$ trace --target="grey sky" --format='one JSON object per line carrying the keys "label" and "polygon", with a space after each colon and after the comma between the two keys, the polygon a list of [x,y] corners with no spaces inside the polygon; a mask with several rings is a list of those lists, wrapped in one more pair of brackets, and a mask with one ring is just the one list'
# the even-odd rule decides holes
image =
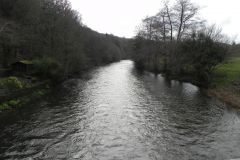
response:
{"label": "grey sky", "polygon": [[[161,0],[70,0],[72,4],[73,9],[78,10],[82,16],[84,24],[97,31],[103,33],[111,33],[118,36],[125,37],[131,37],[135,35],[135,29],[138,24],[140,24],[142,19],[148,15],[153,15],[158,12],[161,7]],[[240,41],[240,22],[239,18],[240,14],[240,0],[192,0],[196,3],[202,8],[200,12],[200,16],[206,19],[210,23],[215,23],[223,28],[223,32],[231,37],[239,36],[237,37],[237,41]]]}

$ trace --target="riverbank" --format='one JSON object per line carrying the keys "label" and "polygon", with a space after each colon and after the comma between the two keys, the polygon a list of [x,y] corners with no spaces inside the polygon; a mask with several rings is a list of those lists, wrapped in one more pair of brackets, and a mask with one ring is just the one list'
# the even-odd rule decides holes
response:
{"label": "riverbank", "polygon": [[25,105],[39,98],[40,98],[49,92],[51,83],[50,80],[35,80],[33,81],[26,78],[20,77],[10,77],[0,78],[0,113],[14,109]]}
{"label": "riverbank", "polygon": [[235,108],[240,108],[240,58],[238,57],[232,57],[230,58],[229,58],[224,62],[216,66],[213,72],[211,79],[212,82],[209,84],[205,84],[198,81],[190,75],[172,76],[174,75],[166,75],[160,71],[159,70],[155,70],[151,68],[145,68],[145,70],[158,74],[160,73],[164,75],[167,79],[172,80],[177,80],[183,82],[187,82],[197,86],[203,89],[206,94],[210,97],[214,97],[225,103],[234,107]]}
{"label": "riverbank", "polygon": [[11,111],[18,108],[25,106],[30,103],[39,99],[46,95],[50,90],[47,88],[41,88],[37,89],[23,96],[18,97],[2,103],[0,103],[0,114],[3,113],[8,112],[6,111]]}
{"label": "riverbank", "polygon": [[[36,73],[31,75],[27,75],[26,73],[21,73],[8,75],[7,77],[0,78],[0,113],[14,109],[28,104],[46,95],[52,91],[52,88],[56,88],[55,87],[69,79],[80,78],[86,74],[84,73],[87,73],[96,68],[102,66],[108,65],[111,63],[107,63],[97,66],[92,66],[84,70],[80,73],[76,73],[70,74],[64,77],[59,74],[61,73],[53,74],[48,70],[41,72]],[[31,76],[34,75],[36,76]]]}
{"label": "riverbank", "polygon": [[206,91],[209,96],[217,97],[216,98],[232,106],[240,109],[240,58],[238,57],[233,57],[235,58],[230,58],[223,63],[219,65],[214,69],[213,76],[213,80],[212,87]]}
{"label": "riverbank", "polygon": [[228,88],[216,88],[212,89],[208,89],[207,91],[207,95],[211,97],[214,97],[227,104],[235,108],[236,108],[240,109],[240,94],[233,90],[234,89]]}
{"label": "riverbank", "polygon": [[[157,63],[154,65],[146,63],[136,62],[135,60],[135,67],[140,71],[146,71],[151,72],[155,74],[159,74],[163,75],[166,79],[171,80],[176,80],[182,82],[190,83],[197,86],[201,88],[208,88],[209,86],[209,77],[206,73],[202,76],[197,75],[196,72],[197,71],[187,70],[183,71],[180,73],[173,73],[169,71],[167,71],[163,69],[164,67],[163,61],[160,61],[159,59],[159,63]],[[201,78],[201,80],[198,79]]]}

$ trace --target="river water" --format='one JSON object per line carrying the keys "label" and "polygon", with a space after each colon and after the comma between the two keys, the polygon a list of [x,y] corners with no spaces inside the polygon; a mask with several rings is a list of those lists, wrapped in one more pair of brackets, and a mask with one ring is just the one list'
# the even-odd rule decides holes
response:
{"label": "river water", "polygon": [[135,69],[132,61],[122,61],[105,66],[97,68],[80,79],[73,79],[66,82],[59,87],[55,89],[51,95],[29,105],[15,111],[0,115],[0,159],[47,159],[51,160],[60,159],[103,160],[207,160],[220,160],[240,158],[240,116],[239,111],[233,110],[216,100],[208,98],[196,87],[191,84],[165,80],[161,75],[154,75],[150,73],[139,73]]}

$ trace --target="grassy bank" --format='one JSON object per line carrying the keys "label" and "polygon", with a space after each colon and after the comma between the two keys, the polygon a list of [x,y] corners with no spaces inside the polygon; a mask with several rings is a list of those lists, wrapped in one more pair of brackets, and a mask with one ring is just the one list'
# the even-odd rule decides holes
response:
{"label": "grassy bank", "polygon": [[228,60],[224,63],[217,66],[216,67],[214,71],[214,77],[213,84],[217,87],[224,87],[238,83],[240,83],[240,57],[236,57],[238,58],[232,58]]}
{"label": "grassy bank", "polygon": [[211,89],[208,90],[208,94],[211,96],[213,96],[223,101],[228,104],[238,108],[240,108],[240,59],[239,57],[235,57],[227,60],[223,63],[217,66],[216,67],[214,70],[213,77],[213,81]]}

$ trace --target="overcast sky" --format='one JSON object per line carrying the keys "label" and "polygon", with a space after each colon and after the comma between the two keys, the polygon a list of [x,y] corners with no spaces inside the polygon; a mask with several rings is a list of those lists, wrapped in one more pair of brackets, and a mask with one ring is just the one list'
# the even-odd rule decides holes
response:
{"label": "overcast sky", "polygon": [[[82,16],[84,24],[93,29],[99,32],[104,33],[108,33],[116,35],[122,37],[131,37],[135,35],[135,30],[137,25],[140,24],[142,19],[148,15],[153,15],[157,13],[161,7],[161,0],[70,0],[72,4],[72,8],[78,11]],[[215,23],[219,25],[223,28],[223,32],[231,37],[237,36],[237,41],[240,42],[240,0],[192,0],[196,3],[202,8],[200,12],[200,16],[207,20],[210,23]]]}

